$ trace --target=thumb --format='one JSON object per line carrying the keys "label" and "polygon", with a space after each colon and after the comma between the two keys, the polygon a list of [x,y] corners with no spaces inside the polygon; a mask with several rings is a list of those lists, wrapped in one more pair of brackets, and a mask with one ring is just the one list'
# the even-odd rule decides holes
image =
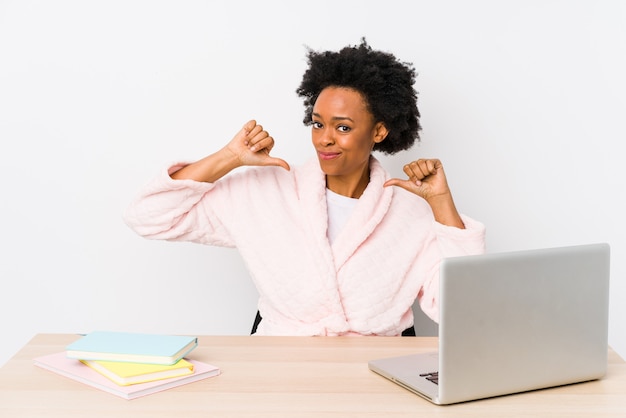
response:
{"label": "thumb", "polygon": [[397,178],[392,178],[388,180],[383,184],[383,187],[396,186],[400,186],[400,184],[403,181]]}
{"label": "thumb", "polygon": [[415,193],[415,191],[418,186],[413,182],[409,180],[402,180],[397,178],[393,178],[388,180],[383,184],[383,187],[396,186],[404,189],[411,192]]}
{"label": "thumb", "polygon": [[290,171],[290,167],[288,163],[284,160],[279,158],[271,157],[270,156],[267,160],[267,165],[279,166],[287,170],[288,171]]}

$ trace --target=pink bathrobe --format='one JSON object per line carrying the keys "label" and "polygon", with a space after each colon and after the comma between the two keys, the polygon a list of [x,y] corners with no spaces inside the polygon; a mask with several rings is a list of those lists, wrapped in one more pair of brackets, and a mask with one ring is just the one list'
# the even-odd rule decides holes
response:
{"label": "pink bathrobe", "polygon": [[168,175],[186,164],[180,163],[172,166],[146,187],[125,213],[125,221],[138,234],[147,238],[186,241],[218,246],[237,247],[245,261],[260,295],[258,307],[263,318],[257,331],[257,335],[398,335],[413,324],[412,305],[417,297],[423,310],[432,320],[438,321],[438,286],[439,264],[442,257],[482,253],[485,248],[485,226],[463,215],[465,230],[436,223],[429,205],[423,199],[398,187],[382,187],[389,175],[374,157],[371,162],[370,182],[357,204],[350,219],[331,246],[326,235],[328,221],[325,194],[325,177],[316,158],[290,171],[277,167],[250,168],[232,173],[214,183],[170,179]]}

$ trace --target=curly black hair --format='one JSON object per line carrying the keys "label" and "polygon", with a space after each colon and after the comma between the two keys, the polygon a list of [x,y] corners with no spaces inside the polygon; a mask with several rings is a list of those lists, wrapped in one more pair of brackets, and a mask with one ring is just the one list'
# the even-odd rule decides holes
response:
{"label": "curly black hair", "polygon": [[305,111],[304,124],[311,125],[314,104],[322,90],[329,86],[351,88],[361,93],[376,122],[383,122],[388,130],[387,139],[374,145],[374,151],[392,154],[410,148],[419,137],[420,125],[419,119],[420,115],[417,105],[417,92],[413,89],[416,73],[412,64],[399,61],[393,54],[372,50],[363,37],[359,46],[346,46],[338,52],[329,51],[317,52],[310,49],[307,54],[309,67],[305,72],[301,83],[296,91],[299,96],[304,98]]}

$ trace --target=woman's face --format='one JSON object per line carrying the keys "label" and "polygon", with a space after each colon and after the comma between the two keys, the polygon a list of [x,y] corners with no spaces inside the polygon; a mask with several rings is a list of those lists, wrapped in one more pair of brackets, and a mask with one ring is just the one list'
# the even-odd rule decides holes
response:
{"label": "woman's face", "polygon": [[375,123],[372,115],[367,108],[363,97],[360,92],[353,89],[341,87],[327,87],[320,94],[313,108],[312,121],[312,141],[317,153],[321,169],[327,176],[327,186],[333,190],[331,183],[335,181],[346,182],[354,186],[365,176],[367,181],[369,173],[369,160],[371,152],[375,144],[383,140],[387,134],[387,130],[382,123]]}

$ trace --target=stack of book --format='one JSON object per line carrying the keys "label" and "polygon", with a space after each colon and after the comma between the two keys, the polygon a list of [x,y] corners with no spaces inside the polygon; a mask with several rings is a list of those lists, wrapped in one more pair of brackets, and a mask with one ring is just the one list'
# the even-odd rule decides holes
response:
{"label": "stack of book", "polygon": [[197,338],[186,336],[97,331],[84,336],[66,347],[67,351],[35,358],[35,365],[124,398],[132,399],[220,374],[219,368],[202,362],[186,358],[191,351],[197,347]]}

